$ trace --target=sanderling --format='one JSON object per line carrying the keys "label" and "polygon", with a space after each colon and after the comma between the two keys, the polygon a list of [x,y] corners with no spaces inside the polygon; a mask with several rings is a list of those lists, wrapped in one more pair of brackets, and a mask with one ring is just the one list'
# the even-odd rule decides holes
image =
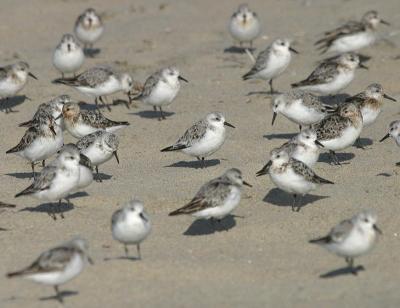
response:
{"label": "sanderling", "polygon": [[330,153],[334,164],[341,165],[336,155],[335,151],[342,150],[354,144],[354,143],[360,136],[363,126],[363,118],[360,109],[353,103],[347,103],[347,104],[339,106],[335,113],[329,115],[320,122],[314,125],[313,128],[317,133],[317,138]]}
{"label": "sanderling", "polygon": [[32,119],[28,121],[19,124],[19,127],[29,127],[33,126],[38,123],[42,118],[50,116],[55,120],[56,124],[61,127],[63,126],[62,122],[62,118],[57,119],[62,112],[63,105],[71,101],[70,95],[61,95],[51,99],[50,101],[40,104]]}
{"label": "sanderling", "polygon": [[63,78],[64,78],[64,74],[71,73],[75,74],[83,64],[85,56],[81,47],[72,34],[64,34],[60,42],[57,46],[54,51],[53,58],[53,64],[57,70],[61,72]]}
{"label": "sanderling", "polygon": [[186,214],[190,214],[196,219],[212,219],[221,222],[222,219],[228,215],[239,205],[241,198],[241,190],[243,185],[252,187],[250,184],[243,180],[241,170],[233,168],[226,171],[223,175],[204,184],[190,202],[181,208],[180,208],[168,214],[171,216]]}
{"label": "sanderling", "polygon": [[357,268],[354,267],[354,258],[366,254],[373,246],[377,237],[377,233],[382,234],[382,231],[376,226],[377,217],[374,213],[367,211],[363,211],[350,219],[344,220],[333,228],[331,230],[327,236],[308,241],[311,243],[318,244],[322,246],[332,253],[345,258],[346,262],[353,274],[357,274]]}
{"label": "sanderling", "polygon": [[80,92],[90,97],[94,97],[96,105],[98,104],[98,99],[104,104],[102,97],[113,94],[117,92],[122,91],[128,95],[128,99],[130,100],[130,92],[133,86],[133,81],[130,75],[126,73],[120,74],[115,71],[111,68],[107,66],[96,66],[85,71],[75,77],[69,78],[63,78],[55,79],[52,83],[61,84],[73,87]]}
{"label": "sanderling", "polygon": [[96,131],[100,130],[104,130],[110,132],[114,132],[124,127],[129,126],[129,122],[119,122],[111,120],[105,117],[100,111],[96,110],[82,110],[77,103],[70,102],[63,105],[62,115],[58,115],[63,117],[63,121],[66,129],[73,137],[77,138],[81,138]]}
{"label": "sanderling", "polygon": [[111,221],[111,229],[113,238],[124,245],[125,253],[126,257],[128,257],[128,245],[136,245],[138,255],[138,259],[141,259],[140,245],[142,241],[144,241],[151,232],[152,226],[150,218],[144,209],[143,203],[139,200],[133,199],[128,202],[124,207],[114,212]]}
{"label": "sanderling", "polygon": [[[383,98],[390,99],[388,100],[396,101],[395,99],[384,93],[383,89],[381,85],[376,83],[372,83],[364,91],[346,99],[345,102],[346,103],[350,102],[355,104],[360,109],[363,119],[363,126],[366,127],[372,125],[376,120],[382,110]],[[356,142],[359,147],[363,148],[359,137]]]}
{"label": "sanderling", "polygon": [[273,87],[273,80],[284,72],[288,66],[291,60],[291,52],[299,53],[290,46],[290,41],[286,39],[277,39],[269,46],[258,55],[255,63],[251,70],[243,76],[243,80],[256,79],[269,80],[270,90],[271,94],[275,93]]}
{"label": "sanderling", "polygon": [[271,105],[273,110],[272,125],[273,125],[277,115],[279,113],[300,126],[300,131],[302,127],[314,124],[322,120],[327,115],[327,111],[331,109],[331,107],[323,104],[320,98],[310,93],[299,90],[293,90],[283,94],[279,95],[273,98]]}
{"label": "sanderling", "polygon": [[256,13],[250,10],[247,4],[241,4],[238,8],[236,12],[231,16],[229,24],[229,31],[233,38],[238,41],[241,47],[243,43],[249,43],[251,49],[253,41],[259,36],[261,32],[261,28],[260,23],[258,17]]}
{"label": "sanderling", "polygon": [[[283,151],[287,152],[290,158],[294,158],[304,163],[311,168],[317,161],[319,157],[319,148],[324,146],[317,140],[317,136],[316,132],[312,129],[305,129],[295,136],[290,140],[279,147],[274,149],[276,152]],[[267,163],[260,172],[268,171],[269,166]]]}
{"label": "sanderling", "polygon": [[76,237],[71,240],[44,252],[29,266],[21,270],[7,274],[8,278],[16,277],[20,276],[45,285],[49,285],[54,287],[56,294],[57,300],[62,303],[63,299],[62,295],[59,291],[59,286],[69,281],[79,275],[83,270],[88,261],[92,265],[93,261],[88,254],[88,245],[87,241],[79,237]]}
{"label": "sanderling", "polygon": [[76,154],[80,155],[79,168],[79,181],[77,187],[77,189],[82,189],[90,185],[93,181],[93,167],[91,162],[89,158],[83,154],[80,153],[79,148],[74,144],[71,143],[64,145],[60,151],[59,150],[59,155],[64,152],[67,152],[71,154]]}
{"label": "sanderling", "polygon": [[78,140],[76,144],[81,154],[83,154],[90,159],[92,164],[95,168],[97,176],[97,180],[101,182],[101,179],[99,175],[98,166],[108,161],[114,156],[119,164],[119,159],[117,153],[118,148],[119,144],[118,136],[112,133],[101,130],[85,136]]}
{"label": "sanderling", "polygon": [[33,175],[35,177],[34,167],[36,162],[42,161],[43,167],[45,163],[45,160],[57,152],[63,145],[63,134],[60,126],[56,124],[51,116],[46,116],[48,117],[40,118],[38,123],[27,130],[18,145],[17,145],[6,152],[8,154],[13,153],[22,157],[29,161],[31,164]]}
{"label": "sanderling", "polygon": [[154,111],[156,111],[158,106],[160,112],[160,116],[158,120],[165,119],[163,112],[162,107],[170,105],[175,98],[178,93],[180,89],[180,80],[187,82],[189,82],[181,76],[179,70],[173,67],[168,67],[156,72],[149,77],[147,79],[140,94],[132,98],[132,100],[139,100],[154,107]]}
{"label": "sanderling", "polygon": [[[69,204],[68,195],[72,192],[74,192],[78,186],[80,174],[79,167],[80,157],[79,153],[73,153],[70,151],[62,151],[58,157],[42,170],[40,174],[29,187],[14,196],[18,197],[26,195],[30,195],[40,200],[46,200],[44,201],[54,202],[58,201],[58,208],[61,218],[65,218],[60,208],[62,199],[66,199]],[[48,212],[49,216],[56,220],[55,206],[52,206],[52,212]]]}
{"label": "sanderling", "polygon": [[[389,126],[389,132],[379,141],[382,142],[388,138],[391,137],[395,140],[396,144],[400,147],[400,120],[396,120],[396,121],[391,122]],[[399,162],[395,164],[398,166],[400,166],[400,162]]]}
{"label": "sanderling", "polygon": [[333,30],[324,33],[324,37],[316,42],[315,45],[319,45],[318,49],[322,50],[322,53],[328,52],[333,53],[342,53],[355,51],[373,44],[376,40],[376,29],[380,23],[387,25],[391,25],[389,23],[381,19],[376,11],[367,11],[362,18],[360,22],[356,21],[350,21],[343,25]]}
{"label": "sanderling", "polygon": [[354,78],[356,68],[361,67],[367,69],[367,67],[359,61],[359,56],[353,53],[347,53],[342,55],[338,59],[323,61],[305,80],[292,84],[292,87],[310,91],[318,93],[322,95],[329,95],[336,94],[348,86]]}
{"label": "sanderling", "polygon": [[[303,162],[289,156],[287,151],[277,149],[279,150],[272,150],[270,160],[261,170],[257,172],[257,176],[262,176],[268,173],[272,181],[276,186],[284,191],[293,195],[294,199],[292,206],[292,211],[300,211],[301,205],[301,198],[311,191],[316,189],[319,184],[335,184],[332,182],[322,178],[315,174],[315,172]],[[299,195],[299,201],[296,200]]]}
{"label": "sanderling", "polygon": [[79,41],[84,42],[84,49],[92,48],[94,43],[99,40],[102,35],[104,31],[104,26],[100,17],[93,8],[88,8],[77,18],[74,29],[75,34]]}
{"label": "sanderling", "polygon": [[202,161],[202,168],[206,167],[205,166],[204,158],[213,154],[222,146],[226,139],[225,126],[234,127],[233,125],[225,121],[225,118],[223,114],[219,112],[214,112],[208,114],[205,118],[197,122],[185,132],[185,134],[174,144],[161,150],[161,152],[172,151],[176,151],[180,150],[186,154],[197,158],[197,159]]}
{"label": "sanderling", "polygon": [[[30,67],[29,67],[28,63],[20,61],[20,62],[2,67],[0,67],[0,97],[8,101],[9,97],[15,96],[18,92],[22,90],[25,85],[27,81],[27,77],[29,76],[35,79],[38,78],[29,71]],[[12,111],[11,108],[8,108],[8,111]]]}

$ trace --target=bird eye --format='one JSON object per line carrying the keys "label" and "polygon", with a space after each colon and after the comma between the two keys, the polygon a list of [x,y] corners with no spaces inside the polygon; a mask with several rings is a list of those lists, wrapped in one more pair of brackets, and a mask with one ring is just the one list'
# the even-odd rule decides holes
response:
{"label": "bird eye", "polygon": [[307,139],[310,139],[310,136],[306,136]]}
{"label": "bird eye", "polygon": [[217,121],[220,121],[220,118],[218,117],[214,119]]}
{"label": "bird eye", "polygon": [[394,130],[393,126],[391,129],[390,127],[390,131],[393,131]]}
{"label": "bird eye", "polygon": [[74,157],[72,156],[69,157],[70,160],[74,160]]}
{"label": "bird eye", "polygon": [[280,158],[280,155],[275,156],[278,158]]}

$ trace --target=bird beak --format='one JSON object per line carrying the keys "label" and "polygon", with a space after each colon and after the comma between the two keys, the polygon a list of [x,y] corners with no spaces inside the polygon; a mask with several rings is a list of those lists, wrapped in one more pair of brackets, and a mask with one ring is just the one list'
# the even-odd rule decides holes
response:
{"label": "bird beak", "polygon": [[397,101],[397,100],[390,96],[386,94],[383,94],[383,97],[389,100],[391,100],[395,102]]}
{"label": "bird beak", "polygon": [[184,82],[188,83],[188,80],[181,76],[178,76],[178,79],[184,81]]}
{"label": "bird beak", "polygon": [[382,142],[391,136],[390,135],[389,133],[385,135],[380,141],[381,142]]}
{"label": "bird beak", "polygon": [[373,226],[373,229],[377,232],[382,235],[383,233],[379,227],[378,229],[378,227],[375,223]]}
{"label": "bird beak", "polygon": [[243,185],[245,185],[249,187],[252,187],[252,185],[245,181],[243,181]]}
{"label": "bird beak", "polygon": [[268,174],[270,166],[272,165],[272,161],[270,160],[263,168],[256,173],[256,176],[261,176],[263,175]]}
{"label": "bird beak", "polygon": [[315,139],[315,144],[321,147],[325,147],[324,146],[320,141],[316,140]]}
{"label": "bird beak", "polygon": [[236,127],[231,124],[225,121],[224,124],[226,126],[228,126],[232,128],[234,128]]}
{"label": "bird beak", "polygon": [[273,126],[276,118],[277,114],[275,111],[273,114],[271,126]]}
{"label": "bird beak", "polygon": [[118,164],[119,164],[119,158],[117,154],[117,151],[114,151],[113,154],[114,155],[116,159]]}
{"label": "bird beak", "polygon": [[367,70],[370,69],[362,63],[360,61],[359,66],[359,67]]}
{"label": "bird beak", "polygon": [[28,75],[36,80],[38,80],[38,79],[35,75],[30,72],[28,72]]}
{"label": "bird beak", "polygon": [[143,219],[143,220],[147,222],[148,220],[143,213],[143,212],[138,215]]}
{"label": "bird beak", "polygon": [[50,125],[49,128],[53,135],[54,136],[56,136],[56,132],[53,125]]}
{"label": "bird beak", "polygon": [[380,20],[380,23],[384,24],[388,26],[392,25],[388,22],[384,20]]}
{"label": "bird beak", "polygon": [[297,54],[299,54],[299,52],[293,48],[291,47],[289,47],[289,50]]}
{"label": "bird beak", "polygon": [[94,263],[93,259],[89,256],[87,256],[88,262],[92,265],[94,265]]}

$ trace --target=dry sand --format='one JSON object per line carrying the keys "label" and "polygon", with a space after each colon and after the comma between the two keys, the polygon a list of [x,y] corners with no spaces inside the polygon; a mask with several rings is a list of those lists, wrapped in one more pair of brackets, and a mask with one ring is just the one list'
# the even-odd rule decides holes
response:
{"label": "dry sand", "polygon": [[[256,178],[255,173],[265,162],[271,149],[284,142],[287,135],[297,132],[297,126],[280,116],[271,128],[270,100],[261,95],[248,97],[247,92],[267,89],[263,82],[243,82],[240,77],[251,66],[247,56],[222,52],[233,43],[226,30],[228,19],[239,1],[98,1],[50,0],[20,1],[2,0],[0,6],[0,63],[7,64],[20,59],[28,60],[39,81],[31,80],[21,93],[32,100],[14,99],[16,113],[0,113],[1,129],[0,201],[17,204],[16,208],[2,211],[0,226],[9,230],[1,233],[0,275],[29,264],[40,252],[79,233],[90,241],[92,256],[97,263],[60,289],[80,292],[65,298],[67,307],[352,307],[399,307],[399,254],[399,169],[393,164],[400,160],[399,150],[391,140],[381,144],[377,141],[385,134],[388,122],[399,118],[399,104],[387,101],[377,124],[362,133],[374,143],[365,150],[350,148],[343,157],[351,164],[340,167],[329,166],[326,153],[314,169],[318,174],[337,183],[319,189],[306,199],[308,203],[299,213],[291,213],[291,197],[277,190],[267,177]],[[158,122],[147,106],[129,109],[120,104],[105,114],[113,119],[130,121],[131,126],[120,133],[120,166],[113,160],[100,168],[107,178],[103,183],[93,183],[82,196],[73,199],[74,209],[65,208],[65,220],[52,221],[46,213],[47,207],[32,198],[13,199],[13,195],[29,185],[29,165],[20,158],[4,152],[19,141],[25,130],[16,125],[30,118],[39,104],[56,95],[66,93],[78,100],[88,100],[72,89],[49,83],[58,75],[51,63],[52,51],[63,33],[70,32],[77,15],[87,7],[94,7],[103,14],[107,29],[98,45],[101,49],[99,56],[84,63],[85,68],[101,63],[118,64],[140,81],[160,67],[175,63],[190,83],[184,84],[178,97],[168,111],[172,113],[166,121]],[[350,18],[358,18],[368,9],[375,9],[393,25],[389,28],[382,26],[380,32],[396,34],[400,26],[400,5],[398,0],[382,1],[266,1],[250,1],[263,23],[263,33],[266,37],[255,42],[257,49],[262,48],[276,36],[293,37],[301,54],[295,57],[287,72],[274,83],[278,90],[288,90],[290,83],[307,76],[319,58],[312,45],[318,34]],[[368,269],[357,276],[342,275],[322,280],[318,275],[343,267],[344,261],[306,242],[311,238],[327,232],[332,225],[364,208],[376,209],[384,234],[373,252],[357,261]],[[240,206],[235,213],[245,218],[229,218],[224,221],[230,231],[212,231],[207,222],[193,222],[190,217],[168,217],[166,213],[186,203],[204,182],[219,175],[229,167],[241,168],[246,180],[255,186],[246,190]],[[197,169],[187,156],[179,153],[159,153],[161,148],[172,143],[195,121],[214,109],[223,111],[237,129],[229,129],[227,141],[221,150],[211,157],[210,167],[204,170]],[[142,199],[154,221],[153,233],[142,247],[143,260],[139,262],[120,260],[107,262],[103,259],[123,255],[123,248],[111,239],[110,220],[112,212],[133,195]],[[359,70],[354,81],[346,91],[355,94],[372,82],[381,82],[387,93],[400,99],[399,74],[400,60],[393,59],[400,51],[391,44],[382,42],[364,51],[374,57],[369,63],[369,71]],[[53,289],[19,279],[7,280],[4,275],[0,280],[0,307],[55,307],[55,300],[39,300],[53,295]],[[399,35],[390,38],[399,45]],[[66,141],[74,140],[67,134]]]}

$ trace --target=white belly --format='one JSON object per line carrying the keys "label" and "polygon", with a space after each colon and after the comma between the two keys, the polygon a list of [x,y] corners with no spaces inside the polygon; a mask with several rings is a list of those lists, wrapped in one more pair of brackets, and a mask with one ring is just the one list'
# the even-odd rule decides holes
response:
{"label": "white belly", "polygon": [[288,53],[277,55],[273,54],[271,55],[267,64],[266,68],[257,73],[254,77],[256,78],[260,78],[266,80],[267,80],[278,77],[280,75],[285,71],[289,64],[291,60],[291,55],[289,51]]}
{"label": "white belly", "polygon": [[172,102],[175,98],[179,91],[180,88],[179,81],[176,86],[172,87],[169,85],[163,82],[158,82],[157,86],[152,90],[150,95],[144,100],[144,103],[155,106],[162,106],[171,104]]}
{"label": "white belly", "polygon": [[63,145],[63,136],[61,132],[57,132],[56,136],[52,137],[39,137],[28,147],[23,151],[16,153],[20,156],[30,161],[30,162],[34,162],[43,160],[47,159],[58,151]]}
{"label": "white belly", "polygon": [[260,25],[259,20],[255,19],[251,22],[249,22],[244,25],[236,20],[232,19],[229,25],[229,30],[233,38],[238,41],[243,42],[248,42],[252,41],[257,38],[257,37],[260,33]]}
{"label": "white belly", "polygon": [[26,82],[26,81],[22,83],[16,82],[14,82],[14,80],[10,78],[8,78],[0,82],[0,97],[6,98],[4,97],[10,97],[15,95],[25,86]]}
{"label": "white belly", "polygon": [[76,87],[77,90],[86,95],[94,97],[105,96],[110,95],[117,92],[121,90],[120,82],[114,77],[110,77],[107,81],[93,88],[89,87],[84,87],[80,86]]}
{"label": "white belly", "polygon": [[348,86],[354,78],[354,73],[353,71],[351,72],[341,73],[336,76],[331,82],[322,84],[300,87],[300,89],[308,90],[311,91],[316,92],[322,95],[328,95],[337,94]]}
{"label": "white belly", "polygon": [[100,130],[102,129],[95,128],[91,126],[85,124],[81,124],[71,125],[69,122],[65,121],[65,125],[66,129],[73,137],[78,138],[78,139],[83,137],[96,131]]}
{"label": "white belly", "polygon": [[134,218],[130,218],[120,221],[113,226],[112,231],[113,238],[123,243],[128,244],[139,244],[150,234],[151,228],[150,224],[146,223],[141,219],[136,217]]}
{"label": "white belly", "polygon": [[341,135],[336,138],[328,140],[320,140],[320,141],[324,146],[326,149],[334,151],[341,150],[353,145],[356,140],[360,135],[362,130],[362,125],[358,125],[360,126],[358,128],[351,126],[344,129]]}
{"label": "white belly", "polygon": [[316,147],[315,149],[301,147],[297,147],[295,151],[292,155],[292,157],[300,161],[301,161],[311,168],[312,167],[314,166],[317,161],[319,157],[319,151]]}
{"label": "white belly", "polygon": [[233,186],[230,193],[226,199],[224,201],[222,205],[211,208],[206,209],[192,214],[192,216],[198,219],[208,219],[210,218],[221,219],[227,216],[228,215],[239,205],[241,197],[241,193],[240,189],[234,186]]}
{"label": "white belly", "polygon": [[217,151],[221,147],[225,141],[225,129],[208,130],[204,137],[190,147],[182,150],[186,154],[196,157],[206,157],[211,155]]}
{"label": "white belly", "polygon": [[297,124],[304,125],[310,125],[316,123],[320,121],[325,117],[326,113],[321,112],[317,110],[303,105],[301,100],[297,100],[280,112],[287,118]]}
{"label": "white belly", "polygon": [[283,173],[270,172],[270,177],[274,184],[279,188],[289,193],[293,194],[297,194],[304,195],[308,193],[316,188],[316,184],[305,180],[303,177],[293,172],[294,171],[290,169]]}
{"label": "white belly", "polygon": [[361,111],[363,118],[363,126],[365,127],[370,125],[373,124],[381,112],[382,111],[379,107],[379,109],[375,109],[366,107],[363,107]]}
{"label": "white belly", "polygon": [[84,261],[80,255],[75,254],[70,261],[63,271],[56,271],[45,273],[39,273],[26,276],[26,278],[42,284],[56,286],[61,285],[65,283],[74,278],[81,273],[84,267]]}
{"label": "white belly", "polygon": [[78,26],[75,30],[76,35],[80,42],[87,43],[91,44],[95,42],[100,38],[103,33],[104,29],[104,27],[100,27],[93,29],[88,30],[80,26]]}
{"label": "white belly", "polygon": [[334,41],[334,42],[328,50],[328,52],[343,53],[355,51],[368,46],[374,43],[376,38],[374,34],[370,32],[362,32],[354,35],[345,36]]}
{"label": "white belly", "polygon": [[82,66],[84,59],[84,55],[82,49],[77,49],[73,51],[67,53],[56,49],[53,56],[53,63],[57,70],[58,69],[60,72],[65,73],[72,73],[77,71]]}
{"label": "white belly", "polygon": [[357,257],[362,255],[368,252],[373,246],[376,237],[375,233],[365,234],[360,233],[353,230],[349,236],[349,237],[345,239],[342,243],[336,244],[327,245],[327,249],[336,254],[343,257]]}
{"label": "white belly", "polygon": [[93,181],[93,171],[88,168],[84,166],[79,166],[79,171],[80,175],[78,185],[78,189],[81,189],[86,187],[90,185]]}
{"label": "white belly", "polygon": [[83,154],[88,157],[94,166],[97,166],[102,164],[106,162],[112,158],[113,154],[113,152],[107,152],[98,148],[97,146],[93,145],[91,145],[86,149],[80,152]]}

